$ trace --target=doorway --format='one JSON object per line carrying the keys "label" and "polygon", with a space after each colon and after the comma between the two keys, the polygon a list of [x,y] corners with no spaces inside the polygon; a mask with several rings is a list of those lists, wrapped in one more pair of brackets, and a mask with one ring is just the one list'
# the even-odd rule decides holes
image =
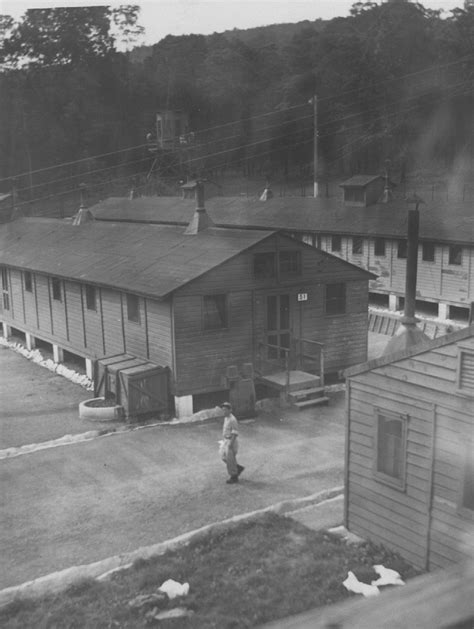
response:
{"label": "doorway", "polygon": [[291,319],[290,314],[290,296],[287,294],[279,294],[275,295],[267,295],[266,300],[266,343],[269,344],[267,358],[272,359],[284,358],[287,353],[285,350],[289,350],[290,346]]}

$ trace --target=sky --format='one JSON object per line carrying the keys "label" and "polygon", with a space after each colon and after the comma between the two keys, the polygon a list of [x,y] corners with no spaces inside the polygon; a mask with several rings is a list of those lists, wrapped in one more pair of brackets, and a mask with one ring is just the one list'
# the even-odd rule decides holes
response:
{"label": "sky", "polygon": [[[297,22],[305,20],[328,19],[338,16],[347,16],[354,0],[306,0],[302,1],[252,0],[130,0],[129,4],[137,4],[141,6],[140,24],[145,27],[145,35],[139,43],[150,45],[156,43],[167,35],[206,34],[234,29],[243,29],[271,24]],[[0,0],[0,12],[18,18],[29,8],[41,8],[55,6],[81,6],[97,4],[107,4],[112,5],[125,4],[126,0],[119,2],[111,2],[106,0],[76,1],[6,0]],[[463,0],[421,0],[425,8],[450,10],[463,5]]]}

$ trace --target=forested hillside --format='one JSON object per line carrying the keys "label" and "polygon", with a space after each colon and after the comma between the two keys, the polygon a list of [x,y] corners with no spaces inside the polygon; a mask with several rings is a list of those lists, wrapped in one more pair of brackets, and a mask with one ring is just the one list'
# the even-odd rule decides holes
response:
{"label": "forested hillside", "polygon": [[[183,157],[178,160],[180,175],[201,172],[217,175],[236,167],[244,173],[303,179],[311,175],[313,148],[313,93],[318,96],[319,178],[326,179],[358,172],[379,172],[388,157],[399,174],[437,162],[448,171],[472,168],[474,117],[474,7],[454,10],[447,19],[419,4],[399,1],[381,4],[356,3],[348,18],[284,25],[209,35],[169,36],[152,47],[125,53],[116,51],[120,37],[132,41],[139,28],[139,10],[134,6],[111,9],[99,7],[29,10],[18,24],[2,16],[0,43],[0,191],[9,191],[10,179],[17,174],[16,187],[30,198],[42,198],[61,189],[77,189],[82,181],[92,186],[107,177],[109,181],[148,174],[153,162],[144,140],[148,132],[154,133],[155,113],[161,109],[180,109],[189,113],[192,138]],[[48,167],[79,160],[58,170]]]}

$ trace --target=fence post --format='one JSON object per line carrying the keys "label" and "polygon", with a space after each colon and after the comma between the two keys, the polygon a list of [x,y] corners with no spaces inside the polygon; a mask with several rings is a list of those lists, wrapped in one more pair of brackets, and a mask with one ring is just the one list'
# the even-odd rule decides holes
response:
{"label": "fence post", "polygon": [[289,357],[289,350],[288,350],[286,351],[285,352],[285,358],[286,378],[286,383],[285,398],[288,399],[290,384],[290,378]]}

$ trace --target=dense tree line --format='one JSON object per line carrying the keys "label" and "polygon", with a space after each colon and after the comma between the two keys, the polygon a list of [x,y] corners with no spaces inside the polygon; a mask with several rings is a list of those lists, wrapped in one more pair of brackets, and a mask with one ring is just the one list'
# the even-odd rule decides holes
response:
{"label": "dense tree line", "polygon": [[[45,182],[64,179],[69,187],[104,176],[148,172],[152,160],[144,145],[146,134],[153,130],[156,111],[166,109],[188,111],[193,138],[184,167],[191,171],[220,171],[236,166],[248,174],[261,173],[303,177],[312,171],[313,109],[308,100],[317,93],[321,178],[356,172],[378,172],[388,157],[401,170],[441,159],[448,169],[473,156],[474,102],[474,6],[455,10],[446,18],[422,5],[398,0],[381,4],[356,3],[349,17],[208,35],[168,36],[154,46],[123,53],[117,51],[120,38],[131,41],[140,31],[137,6],[29,10],[18,24],[4,15],[0,22],[0,179],[0,190],[8,188],[7,178],[60,163],[83,160],[60,170],[43,171],[20,181],[20,188],[31,187],[30,195],[46,194]],[[141,148],[101,157],[94,157],[134,146]]]}

